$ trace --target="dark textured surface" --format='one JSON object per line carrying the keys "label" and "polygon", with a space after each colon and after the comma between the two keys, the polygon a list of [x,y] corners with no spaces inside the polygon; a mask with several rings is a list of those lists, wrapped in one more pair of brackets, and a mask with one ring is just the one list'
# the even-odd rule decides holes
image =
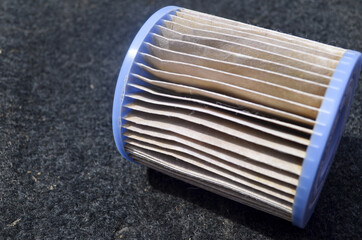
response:
{"label": "dark textured surface", "polygon": [[300,230],[285,221],[191,186],[124,160],[117,151],[112,137],[111,118],[113,95],[118,72],[127,49],[139,28],[152,13],[161,7],[172,4],[246,22],[346,48],[362,51],[362,1],[280,1],[170,1],[164,2],[148,1],[27,1],[1,0],[0,5],[0,230],[1,239],[166,239],[313,239],[361,239],[362,223],[361,217],[362,95],[361,77],[342,141],[314,214],[306,229]]}

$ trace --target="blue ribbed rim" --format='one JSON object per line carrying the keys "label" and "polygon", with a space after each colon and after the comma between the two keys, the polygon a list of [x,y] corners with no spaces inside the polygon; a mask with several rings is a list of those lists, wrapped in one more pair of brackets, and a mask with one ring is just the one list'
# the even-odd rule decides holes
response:
{"label": "blue ribbed rim", "polygon": [[129,102],[124,97],[126,89],[126,85],[130,76],[130,72],[134,66],[134,61],[136,58],[137,54],[145,41],[146,40],[151,40],[149,35],[152,30],[156,24],[159,24],[161,20],[165,18],[166,15],[173,11],[176,11],[181,8],[174,6],[168,6],[159,10],[152,15],[144,24],[138,32],[133,41],[126,55],[121,68],[118,78],[113,102],[112,123],[113,133],[115,142],[118,149],[122,156],[126,159],[132,161],[132,159],[126,152],[124,148],[124,143],[123,143],[126,138],[123,134],[124,129],[120,128],[125,122],[122,117],[126,115],[127,109],[121,107]]}
{"label": "blue ribbed rim", "polygon": [[348,50],[342,57],[332,77],[319,112],[313,132],[310,140],[310,144],[307,149],[306,157],[303,162],[302,169],[294,201],[293,210],[293,224],[304,229],[312,214],[329,171],[330,167],[339,144],[350,108],[352,100],[357,84],[361,67],[362,57],[361,53],[354,51]]}

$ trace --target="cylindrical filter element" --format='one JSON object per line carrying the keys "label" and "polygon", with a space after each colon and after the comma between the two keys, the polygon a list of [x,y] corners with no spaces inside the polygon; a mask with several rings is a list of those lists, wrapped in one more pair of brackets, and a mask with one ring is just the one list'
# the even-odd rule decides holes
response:
{"label": "cylindrical filter element", "polygon": [[182,8],[172,6],[163,8],[149,18],[136,35],[125,58],[118,78],[113,105],[113,131],[116,144],[123,157],[210,191],[285,219],[300,227],[304,227],[312,214],[341,137],[360,72],[362,58],[360,53],[234,21]]}

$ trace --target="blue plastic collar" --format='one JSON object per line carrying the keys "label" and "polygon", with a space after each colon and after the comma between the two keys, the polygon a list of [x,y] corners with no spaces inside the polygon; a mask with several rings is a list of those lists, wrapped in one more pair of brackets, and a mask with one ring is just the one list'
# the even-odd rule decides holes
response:
{"label": "blue plastic collar", "polygon": [[155,25],[161,23],[162,19],[172,11],[176,11],[181,8],[174,6],[169,6],[161,9],[154,13],[144,24],[138,32],[133,41],[126,55],[124,60],[118,77],[114,98],[113,104],[112,123],[114,139],[117,147],[122,156],[126,159],[132,161],[132,159],[126,152],[124,148],[124,140],[127,138],[123,135],[124,131],[121,126],[126,122],[123,118],[127,113],[127,109],[121,107],[128,103],[125,97],[126,86],[129,79],[131,70],[134,66],[134,61],[136,58],[137,54],[145,41],[146,40],[151,40],[150,34]]}
{"label": "blue plastic collar", "polygon": [[312,214],[329,171],[330,167],[339,144],[350,108],[352,100],[357,84],[361,67],[362,57],[361,53],[355,51],[347,50],[341,59],[332,77],[317,118],[313,133],[310,140],[310,144],[307,149],[306,157],[303,162],[301,174],[294,201],[293,210],[293,224],[304,229]]}

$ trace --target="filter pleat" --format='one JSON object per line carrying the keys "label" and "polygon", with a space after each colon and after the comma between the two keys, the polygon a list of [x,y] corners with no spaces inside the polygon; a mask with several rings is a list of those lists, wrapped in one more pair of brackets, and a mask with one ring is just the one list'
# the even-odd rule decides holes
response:
{"label": "filter pleat", "polygon": [[213,68],[187,63],[181,60],[177,61],[164,60],[160,58],[147,54],[142,54],[145,60],[153,69],[146,66],[144,67],[146,71],[151,72],[151,71],[155,72],[155,69],[171,73],[182,74],[186,73],[191,76],[213,80],[235,86],[244,88],[276,97],[283,99],[305,104],[319,108],[323,99],[323,97],[303,92],[279,85],[260,80],[255,78],[249,77],[243,75],[230,73],[223,70],[217,70]]}
{"label": "filter pleat", "polygon": [[239,139],[231,138],[227,135],[195,123],[185,123],[185,121],[165,116],[161,116],[153,114],[136,111],[132,111],[132,113],[125,117],[125,120],[152,127],[159,128],[164,130],[166,129],[172,132],[188,136],[191,138],[207,143],[215,147],[221,148],[227,151],[231,151],[241,156],[246,157],[260,163],[273,166],[284,171],[299,175],[301,170],[301,163],[303,159],[283,154]]}
{"label": "filter pleat", "polygon": [[[202,99],[190,95],[186,96],[178,95],[175,93],[170,94],[170,92],[160,88],[129,83],[128,85],[135,88],[153,95],[158,96],[164,97],[172,99],[167,101],[178,100],[182,100],[187,102],[194,103],[200,108],[206,110],[211,109],[210,107],[217,109],[224,110],[235,116],[238,120],[242,118],[247,121],[248,118],[253,119],[248,122],[258,124],[260,123],[260,129],[262,129],[274,126],[278,126],[276,132],[277,130],[282,138],[287,131],[294,131],[307,134],[308,136],[302,141],[309,144],[309,138],[313,131],[312,129],[295,124],[272,118],[264,116],[259,113],[255,113],[246,110],[242,108],[236,108],[220,103],[216,103]],[[134,95],[128,95],[126,96],[136,96]],[[282,130],[287,129],[289,130]],[[145,96],[145,94],[142,95]]]}
{"label": "filter pleat", "polygon": [[318,73],[329,76],[332,76],[334,69],[330,67],[324,66],[315,65],[315,64],[297,59],[292,56],[287,56],[277,53],[270,52],[262,49],[247,45],[228,41],[221,39],[191,35],[183,34],[161,26],[159,26],[162,36],[168,38],[186,42],[195,43],[211,47],[238,54],[241,54],[259,59],[263,59],[274,62],[313,72]]}
{"label": "filter pleat", "polygon": [[137,100],[125,106],[126,107],[137,111],[154,114],[162,116],[174,117],[180,119],[187,121],[191,123],[196,122],[199,124],[204,126],[240,139],[253,143],[281,152],[304,159],[305,155],[306,146],[302,146],[289,141],[284,140],[277,137],[266,134],[262,134],[258,131],[253,130],[225,120],[220,118],[201,113],[191,110],[184,110],[179,108],[162,106],[159,101],[151,104]]}
{"label": "filter pleat", "polygon": [[224,50],[219,48],[216,48],[201,44],[167,38],[163,36],[157,34],[153,34],[153,44],[162,48],[167,49],[173,50],[178,52],[187,53],[192,55],[196,55],[213,59],[225,61],[233,63],[237,63],[243,65],[250,66],[271,71],[277,73],[279,73],[296,77],[303,81],[302,78],[306,82],[314,82],[322,84],[327,87],[330,80],[330,76],[322,73],[317,73],[309,70],[291,66],[287,64],[282,64],[278,62],[254,57],[242,54]]}
{"label": "filter pleat", "polygon": [[[239,44],[252,47],[261,50],[271,53],[273,53],[284,56],[291,57],[296,60],[307,61],[316,65],[323,67],[335,68],[339,62],[333,59],[320,56],[296,50],[292,48],[288,48],[268,42],[256,40],[251,38],[241,37],[235,30],[231,33],[226,33],[218,31],[214,31],[217,29],[207,30],[202,30],[198,28],[194,28],[189,25],[184,25],[174,22],[179,18],[172,16],[173,21],[164,21],[164,26],[166,28],[182,34],[222,40],[227,42]],[[158,27],[163,28],[162,25]]]}
{"label": "filter pleat", "polygon": [[161,172],[172,176],[194,185],[234,200],[255,208],[291,221],[291,214],[290,216],[291,207],[287,207],[281,206],[270,201],[264,201],[250,196],[244,192],[240,192],[227,188],[223,187],[223,182],[218,181],[214,181],[208,177],[200,174],[197,170],[195,171],[183,165],[179,166],[175,161],[174,163],[175,158],[170,158],[166,155],[145,150],[145,149],[135,147],[125,149],[138,159],[138,161],[144,165],[157,170]]}
{"label": "filter pleat", "polygon": [[[218,148],[209,147],[210,145],[183,135],[160,129],[139,124],[132,122],[128,122],[123,126],[130,131],[149,136],[176,142],[182,144],[199,151],[208,156],[210,155],[217,159],[218,166],[229,169],[235,173],[250,179],[258,181],[268,186],[272,186],[288,193],[293,194],[295,193],[295,187],[298,181],[298,176],[267,165],[256,163],[251,160],[244,157],[241,157],[234,153]],[[128,131],[124,134],[128,135]],[[281,177],[286,177],[282,179]]]}
{"label": "filter pleat", "polygon": [[[237,107],[239,106],[261,112],[292,121],[298,122],[306,125],[313,126],[316,122],[312,119],[316,117],[317,111],[310,111],[303,116],[293,113],[291,113],[271,107],[267,106],[257,103],[241,98],[234,97],[227,94],[223,94],[213,91],[209,89],[205,89],[186,85],[151,79],[137,74],[134,74],[135,77],[146,82],[146,83],[181,94],[197,95],[206,98],[213,99],[211,101],[225,103]],[[196,78],[195,81],[202,80]],[[238,90],[232,89],[236,93]],[[299,108],[297,111],[301,109]]]}
{"label": "filter pleat", "polygon": [[228,19],[199,12],[187,9],[183,9],[176,12],[176,16],[183,16],[186,18],[191,18],[191,20],[196,20],[196,22],[200,22],[209,23],[209,25],[215,25],[235,30],[242,29],[248,30],[260,35],[269,36],[272,38],[278,39],[289,42],[293,42],[303,46],[324,51],[337,56],[341,57],[344,53],[345,49],[340,48],[325,44],[314,41],[308,39],[302,38],[287,34],[256,26],[235,21]]}
{"label": "filter pleat", "polygon": [[247,65],[218,60],[191,54],[180,52],[158,47],[158,46],[147,43],[151,56],[157,57],[160,59],[179,62],[187,63],[222,71],[235,74],[249,78],[262,81],[270,84],[300,91],[306,94],[310,93],[310,94],[319,96],[323,99],[324,94],[327,88],[327,85],[306,81],[306,80],[267,70]]}
{"label": "filter pleat", "polygon": [[[222,93],[235,98],[244,99],[251,102],[259,104],[262,106],[270,107],[290,113],[297,114],[306,118],[315,119],[318,113],[318,108],[286,100],[280,97],[277,97],[234,85],[221,81],[208,78],[203,78],[185,74],[159,70],[143,64],[138,64],[141,68],[159,79],[186,86],[203,89],[217,93]],[[214,73],[212,78],[223,77],[214,72]],[[233,80],[233,76],[229,76],[229,80]],[[198,71],[191,67],[192,71],[196,72]],[[191,69],[186,66],[183,66],[187,69]],[[238,83],[243,83],[239,79]]]}
{"label": "filter pleat", "polygon": [[340,59],[341,55],[337,54],[332,54],[315,48],[311,48],[301,45],[296,44],[292,42],[283,41],[279,39],[256,34],[250,32],[245,29],[240,29],[236,30],[223,27],[220,27],[212,25],[203,24],[199,22],[191,21],[185,18],[180,17],[175,15],[169,16],[172,20],[171,23],[180,25],[185,26],[199,30],[203,30],[222,33],[227,34],[233,36],[237,36],[258,41],[263,43],[267,43],[286,48],[287,49],[292,49],[301,53],[308,53],[317,56],[324,57],[328,59],[336,60]]}
{"label": "filter pleat", "polygon": [[[248,132],[251,131],[256,131],[254,135],[261,135],[265,139],[269,139],[269,135],[278,138],[273,140],[273,144],[275,142],[283,141],[287,143],[292,142],[289,144],[296,143],[305,146],[309,146],[309,139],[306,137],[300,136],[301,134],[294,133],[294,134],[286,130],[284,130],[279,127],[271,126],[271,124],[266,124],[262,122],[259,122],[254,119],[251,120],[247,118],[236,116],[227,112],[218,110],[214,108],[208,107],[206,108],[197,104],[191,103],[188,101],[180,100],[176,100],[164,97],[158,97],[158,96],[143,92],[141,93],[127,94],[126,96],[134,99],[140,101],[145,102],[139,104],[150,103],[163,108],[166,106],[173,108],[168,108],[168,110],[174,110],[181,111],[177,109],[188,110],[190,115],[198,114],[200,117],[200,113],[204,114],[204,119],[207,116],[222,122],[222,125],[225,121],[224,120],[230,121],[230,124],[233,124],[237,129]],[[139,105],[132,103],[125,106],[129,107],[134,106],[135,107]],[[229,124],[227,121],[226,124]]]}
{"label": "filter pleat", "polygon": [[125,141],[130,145],[161,153],[178,159],[186,163],[188,163],[196,167],[201,168],[211,173],[215,174],[215,178],[228,182],[229,184],[242,189],[247,188],[255,195],[264,196],[271,196],[280,203],[284,203],[289,204],[293,202],[293,195],[284,193],[276,189],[271,188],[257,182],[247,179],[218,167],[213,164],[213,158],[209,156],[208,157],[194,150],[176,143],[134,133],[130,132],[127,135],[128,139]]}

